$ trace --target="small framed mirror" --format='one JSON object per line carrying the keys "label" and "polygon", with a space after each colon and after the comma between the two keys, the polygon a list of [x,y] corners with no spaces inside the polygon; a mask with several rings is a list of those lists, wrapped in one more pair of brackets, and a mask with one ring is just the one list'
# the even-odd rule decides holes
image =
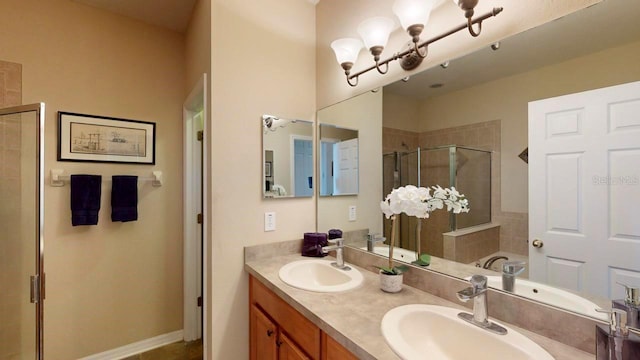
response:
{"label": "small framed mirror", "polygon": [[263,151],[263,177],[262,186],[264,198],[312,197],[314,192],[313,168],[314,164],[313,151],[313,122],[295,119],[287,119],[271,115],[263,115],[261,120]]}
{"label": "small framed mirror", "polygon": [[319,164],[319,196],[326,196],[353,195],[358,195],[359,178],[358,161],[359,152],[358,135],[358,130],[350,129],[328,124],[319,124],[319,140],[318,144]]}

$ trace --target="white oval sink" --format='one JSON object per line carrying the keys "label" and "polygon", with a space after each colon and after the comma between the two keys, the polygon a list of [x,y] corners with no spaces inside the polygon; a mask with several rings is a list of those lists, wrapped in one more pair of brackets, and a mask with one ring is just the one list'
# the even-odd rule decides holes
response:
{"label": "white oval sink", "polygon": [[[606,314],[596,312],[595,309],[601,307],[596,304],[580,296],[564,290],[547,285],[534,282],[524,279],[516,278],[515,285],[513,293],[518,295],[550,305],[558,307],[603,320],[609,319]],[[487,276],[487,286],[502,290],[502,276]]]}
{"label": "white oval sink", "polygon": [[309,259],[291,262],[281,267],[279,271],[279,276],[281,280],[291,286],[305,290],[319,292],[337,292],[349,290],[358,287],[363,281],[363,276],[360,271],[350,266],[350,270],[346,270],[338,269],[330,264],[335,261],[316,259]]}
{"label": "white oval sink", "polygon": [[[393,256],[395,260],[411,263],[417,259],[415,251],[412,251],[397,247],[395,247]],[[381,255],[387,257],[389,256],[389,246],[375,246],[373,252],[376,254]],[[361,247],[362,250],[367,250],[367,247]]]}
{"label": "white oval sink", "polygon": [[448,360],[461,359],[486,360],[504,359],[515,360],[550,360],[555,359],[540,346],[523,335],[508,327],[500,324],[508,330],[507,335],[498,335],[462,320],[457,315],[461,310],[440,306],[420,304],[411,304],[397,307],[387,312],[382,319],[381,328],[384,338],[393,351],[402,359],[412,359]]}

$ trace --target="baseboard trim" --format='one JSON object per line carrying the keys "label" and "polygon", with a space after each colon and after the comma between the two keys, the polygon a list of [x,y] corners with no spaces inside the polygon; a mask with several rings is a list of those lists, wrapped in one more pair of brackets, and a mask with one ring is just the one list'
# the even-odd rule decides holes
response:
{"label": "baseboard trim", "polygon": [[160,347],[166,345],[183,340],[183,330],[180,330],[147,339],[110,350],[79,359],[80,360],[108,360],[121,359]]}

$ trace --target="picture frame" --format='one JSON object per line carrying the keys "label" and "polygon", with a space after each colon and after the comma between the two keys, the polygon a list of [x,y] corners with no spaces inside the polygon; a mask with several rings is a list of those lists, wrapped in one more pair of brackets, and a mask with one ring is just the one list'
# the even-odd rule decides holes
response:
{"label": "picture frame", "polygon": [[265,164],[265,177],[271,177],[272,175],[272,162],[270,161],[266,161]]}
{"label": "picture frame", "polygon": [[155,154],[156,124],[152,122],[66,112],[58,112],[58,161],[75,161],[86,162],[121,163],[155,165]]}

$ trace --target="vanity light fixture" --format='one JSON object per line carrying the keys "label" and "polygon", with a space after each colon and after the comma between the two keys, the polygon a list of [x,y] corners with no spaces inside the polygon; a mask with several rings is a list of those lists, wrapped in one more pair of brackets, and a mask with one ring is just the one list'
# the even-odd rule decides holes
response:
{"label": "vanity light fixture", "polygon": [[267,135],[268,131],[275,132],[278,128],[282,128],[286,127],[290,123],[296,123],[296,120],[281,119],[275,116],[269,115],[262,115],[263,123],[263,133]]}
{"label": "vanity light fixture", "polygon": [[[383,17],[376,17],[365,20],[359,25],[357,30],[362,38],[363,42],[355,38],[346,38],[335,40],[331,44],[338,62],[344,71],[348,84],[354,87],[358,84],[359,76],[374,69],[382,74],[386,74],[391,61],[401,59],[401,67],[405,70],[411,70],[419,66],[428,53],[428,45],[467,28],[473,37],[480,36],[482,22],[488,18],[498,15],[504,8],[499,7],[473,20],[474,10],[479,0],[454,0],[455,4],[465,11],[466,23],[438,36],[420,43],[420,36],[429,20],[431,11],[436,0],[396,0],[392,8],[393,12],[398,18],[402,26],[412,38],[411,42],[406,50],[396,53],[384,60],[380,60],[380,56],[386,46],[389,36],[395,25],[394,20]],[[375,64],[352,75],[351,71],[363,46],[368,49],[373,57]],[[478,24],[478,31],[473,30],[474,24]]]}

